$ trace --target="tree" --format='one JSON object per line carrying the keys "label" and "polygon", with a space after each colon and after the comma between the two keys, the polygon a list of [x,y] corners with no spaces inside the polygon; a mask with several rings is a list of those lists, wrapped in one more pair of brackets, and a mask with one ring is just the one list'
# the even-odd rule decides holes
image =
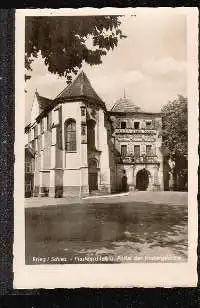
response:
{"label": "tree", "polygon": [[[110,49],[114,49],[118,44],[119,40],[126,37],[119,28],[121,23],[118,16],[69,16],[65,17],[61,16],[41,17],[26,17],[25,51],[25,67],[27,70],[31,70],[31,64],[34,58],[38,57],[39,51],[44,59],[45,63],[48,67],[49,72],[67,77],[67,82],[70,83],[72,79],[72,74],[76,74],[81,67],[84,61],[91,65],[102,64],[102,56],[105,56]],[[88,41],[89,37],[92,42],[91,47],[88,46]],[[24,79],[30,79],[30,75],[26,75]]]}
{"label": "tree", "polygon": [[188,149],[188,131],[187,108],[187,98],[183,97],[184,96],[179,95],[177,99],[167,104],[162,108],[163,120],[162,137],[163,135],[163,146],[167,155],[167,159],[170,159],[174,164],[173,172],[174,180],[176,188],[174,189],[183,189],[186,184],[187,180],[187,165],[188,155],[187,157]]}

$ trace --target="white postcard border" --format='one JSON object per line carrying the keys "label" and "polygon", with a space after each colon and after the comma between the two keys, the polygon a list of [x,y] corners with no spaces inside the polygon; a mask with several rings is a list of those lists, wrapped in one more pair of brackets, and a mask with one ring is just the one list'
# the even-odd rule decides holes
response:
{"label": "white postcard border", "polygon": [[[124,9],[112,8],[97,9],[91,8],[85,8],[81,9],[61,9],[57,10],[47,9],[38,9],[16,10],[16,55],[15,59],[16,75],[16,87],[15,91],[16,95],[15,119],[15,172],[14,195],[14,261],[13,265],[14,277],[14,288],[21,289],[48,288],[46,289],[59,288],[94,287],[177,287],[189,287],[196,286],[197,282],[197,225],[198,221],[197,204],[198,181],[197,174],[199,157],[198,159],[198,8],[156,8],[158,10],[175,10],[177,14],[187,14],[187,32],[193,35],[187,35],[188,71],[188,108],[189,114],[188,121],[189,129],[188,148],[189,160],[188,181],[189,185],[188,202],[188,228],[189,226],[188,241],[189,247],[188,262],[184,263],[154,263],[148,264],[144,263],[120,264],[99,264],[31,265],[25,265],[25,227],[24,194],[24,141],[22,136],[24,136],[25,111],[25,98],[24,91],[25,85],[23,68],[24,68],[25,17],[35,15],[72,15],[117,14],[137,14],[141,8],[128,8]],[[145,9],[155,10],[155,8],[144,8]]]}

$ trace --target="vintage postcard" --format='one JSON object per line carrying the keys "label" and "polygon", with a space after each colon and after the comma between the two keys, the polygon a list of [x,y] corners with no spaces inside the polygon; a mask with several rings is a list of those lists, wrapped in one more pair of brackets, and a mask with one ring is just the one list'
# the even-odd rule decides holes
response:
{"label": "vintage postcard", "polygon": [[14,213],[14,288],[30,289],[35,288],[116,287],[188,287],[197,285],[197,191],[198,147],[198,10],[194,8],[129,8],[125,9],[109,8],[84,8],[80,9],[40,9],[16,10],[16,108]]}

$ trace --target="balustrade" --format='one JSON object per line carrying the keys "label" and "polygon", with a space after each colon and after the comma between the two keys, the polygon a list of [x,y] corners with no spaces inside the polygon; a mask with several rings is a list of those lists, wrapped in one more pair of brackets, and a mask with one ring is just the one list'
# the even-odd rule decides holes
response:
{"label": "balustrade", "polygon": [[158,157],[156,155],[152,155],[148,156],[146,155],[136,156],[131,155],[127,156],[124,156],[119,159],[120,160],[124,163],[131,164],[137,164],[154,163],[159,163],[158,161]]}
{"label": "balustrade", "polygon": [[115,131],[116,134],[156,134],[156,129],[152,128],[153,129],[140,128],[142,129],[126,128],[116,128]]}

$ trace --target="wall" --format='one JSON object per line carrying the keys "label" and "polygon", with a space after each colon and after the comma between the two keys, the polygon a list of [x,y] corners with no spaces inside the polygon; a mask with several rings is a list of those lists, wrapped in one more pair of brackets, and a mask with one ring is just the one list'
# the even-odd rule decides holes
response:
{"label": "wall", "polygon": [[80,169],[65,169],[63,173],[63,195],[64,197],[71,196],[79,196],[81,191],[80,192],[81,180],[81,174]]}
{"label": "wall", "polygon": [[[152,154],[157,155],[157,142],[159,131],[158,126],[161,126],[161,118],[154,115],[148,115],[134,114],[133,116],[129,115],[127,116],[123,116],[119,115],[111,116],[112,122],[113,120],[113,125],[116,129],[114,134],[116,142],[116,149],[121,153],[121,145],[127,145],[127,156],[134,154],[134,145],[140,145],[140,151],[141,155],[146,153],[146,146],[151,144],[152,148]],[[134,129],[134,122],[135,120],[140,122],[140,130],[135,130],[134,134],[131,130],[129,132],[128,128]],[[121,121],[126,121],[127,123],[127,129],[119,131]],[[152,122],[152,127],[148,129],[145,128],[145,122],[148,120]]]}
{"label": "wall", "polygon": [[34,166],[35,164],[34,173],[34,185],[33,194],[34,196],[38,196],[39,192],[40,180],[40,172],[41,156],[36,154],[35,159]]}
{"label": "wall", "polygon": [[[127,180],[130,190],[134,190],[136,183],[136,175],[139,170],[145,168],[151,172],[149,190],[163,190],[163,156],[161,151],[162,139],[160,133],[162,126],[162,120],[160,115],[154,115],[142,114],[138,114],[128,115],[127,114],[121,115],[116,114],[111,116],[115,130],[113,135],[115,139],[115,144],[117,152],[121,152],[121,145],[127,145],[127,156],[134,155],[134,145],[140,145],[140,155],[146,154],[146,146],[151,144],[152,148],[151,155],[155,155],[155,159],[159,164],[150,163],[144,164],[138,162],[135,164],[130,162],[128,163],[118,163],[116,170],[117,177],[116,182],[116,189],[120,190],[123,175],[127,175]],[[119,130],[121,121],[128,123],[126,125],[127,129]],[[152,128],[144,128],[146,127],[145,123],[148,119],[152,121]],[[140,122],[140,129],[136,130],[134,128],[134,120]],[[133,129],[135,131],[128,130],[128,128]],[[122,171],[125,170],[125,173]]]}
{"label": "wall", "polygon": [[76,138],[77,146],[76,151],[72,153],[64,151],[63,150],[64,158],[64,168],[66,169],[70,168],[71,169],[75,169],[80,168],[80,161],[81,163],[80,155],[81,139],[80,141],[81,131],[81,125],[80,106],[80,102],[65,102],[63,103],[62,112],[62,125],[63,137],[62,135],[63,141],[63,145],[65,145],[64,134],[64,125],[65,121],[71,118],[76,120]]}
{"label": "wall", "polygon": [[[81,150],[81,112],[80,110],[81,102],[77,101],[78,102],[63,102],[62,109],[62,128],[63,134],[62,138],[63,146],[63,165],[64,169],[63,176],[63,196],[74,195],[80,195],[81,175],[80,169],[81,167],[81,154],[80,156]],[[64,124],[67,119],[76,119],[76,152],[65,152],[65,143]]]}
{"label": "wall", "polygon": [[39,114],[39,106],[38,101],[36,95],[37,94],[35,94],[31,110],[31,124],[35,123],[35,121],[37,117]]}
{"label": "wall", "polygon": [[113,129],[111,122],[107,120],[106,123],[107,132],[108,136],[107,140],[108,144],[109,162],[110,174],[110,178],[111,192],[116,192],[117,190],[117,179],[116,160],[116,151],[115,147],[114,140],[112,137],[112,133]]}
{"label": "wall", "polygon": [[99,150],[101,151],[100,160],[100,190],[106,190],[104,191],[110,192],[111,189],[110,184],[110,172],[109,157],[108,138],[107,133],[107,129],[105,126],[105,118],[104,111],[100,109],[99,112]]}
{"label": "wall", "polygon": [[148,190],[153,191],[157,191],[162,190],[162,179],[159,178],[159,173],[161,168],[159,165],[153,164],[147,164],[149,165],[143,164],[139,164],[135,165],[131,164],[118,164],[116,170],[117,168],[117,179],[116,183],[117,187],[116,187],[118,191],[121,191],[122,187],[122,177],[125,175],[127,178],[127,182],[129,191],[135,191],[136,187],[136,177],[138,172],[143,169],[146,169],[148,174],[149,174],[149,183],[147,191]]}
{"label": "wall", "polygon": [[[81,134],[81,125],[86,122],[86,115],[81,114],[81,108],[86,108],[89,116],[95,120],[95,143],[96,149],[102,152],[95,151],[99,161],[99,179],[98,177],[99,190],[110,192],[121,190],[122,178],[126,174],[128,184],[130,189],[134,189],[137,171],[145,167],[148,169],[151,175],[151,185],[150,189],[163,189],[163,156],[161,151],[162,139],[159,134],[162,126],[161,117],[158,115],[149,115],[140,113],[131,115],[110,115],[115,129],[120,128],[120,122],[125,121],[128,128],[134,129],[134,121],[140,121],[140,129],[135,133],[131,132],[124,134],[122,132],[118,134],[114,133],[115,140],[114,145],[112,139],[112,125],[103,110],[93,104],[88,103],[87,106],[83,102],[78,101],[74,102],[65,102],[51,110],[52,118],[52,129],[47,131],[47,119],[43,118],[45,131],[42,135],[38,128],[41,138],[41,148],[35,159],[35,173],[34,184],[37,191],[41,187],[48,186],[53,197],[57,188],[63,187],[64,196],[73,195],[88,194],[88,156],[87,143]],[[160,165],[152,164],[127,164],[123,163],[116,165],[116,153],[121,151],[121,144],[127,144],[127,155],[134,154],[134,145],[140,145],[140,151],[141,155],[146,152],[146,145],[152,145],[152,154],[157,155]],[[66,120],[71,118],[76,120],[76,139],[77,147],[75,152],[65,152],[65,143],[64,124]],[[35,96],[31,114],[32,121],[34,125],[35,118],[39,112],[39,106]],[[152,128],[145,129],[145,121],[152,120]],[[33,140],[33,128],[29,134],[29,141]],[[87,126],[86,128],[86,137],[87,135]]]}

